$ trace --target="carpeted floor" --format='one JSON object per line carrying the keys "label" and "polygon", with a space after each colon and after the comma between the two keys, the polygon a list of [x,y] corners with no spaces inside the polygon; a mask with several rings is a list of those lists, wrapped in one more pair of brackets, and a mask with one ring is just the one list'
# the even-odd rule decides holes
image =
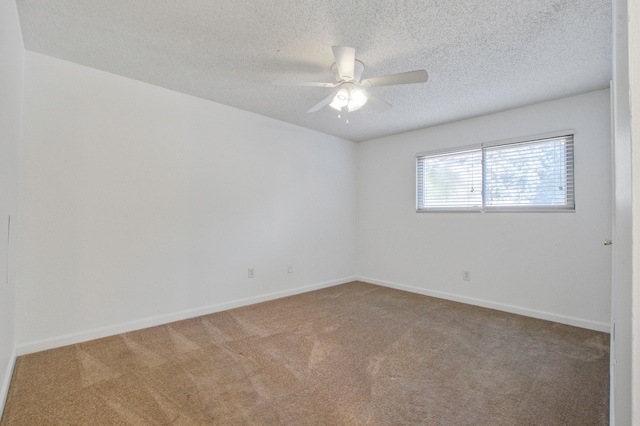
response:
{"label": "carpeted floor", "polygon": [[18,358],[1,425],[197,425],[224,424],[294,425],[604,425],[608,423],[609,368],[609,335],[357,282],[291,297],[20,357]]}

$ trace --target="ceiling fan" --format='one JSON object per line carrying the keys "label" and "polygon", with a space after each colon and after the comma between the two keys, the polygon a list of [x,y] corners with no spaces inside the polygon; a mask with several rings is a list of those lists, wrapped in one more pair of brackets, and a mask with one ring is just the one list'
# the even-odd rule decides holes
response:
{"label": "ceiling fan", "polygon": [[306,112],[310,113],[318,111],[327,105],[340,112],[350,112],[358,110],[367,103],[379,111],[383,111],[391,107],[390,104],[369,92],[365,89],[373,87],[405,84],[422,83],[428,81],[428,73],[424,70],[419,70],[370,78],[361,80],[362,73],[364,69],[364,63],[355,58],[355,48],[342,46],[332,46],[335,62],[331,67],[336,83],[308,82],[292,82],[288,81],[274,82],[275,85],[290,86],[307,86],[333,88],[338,87],[338,90],[333,92],[327,97]]}

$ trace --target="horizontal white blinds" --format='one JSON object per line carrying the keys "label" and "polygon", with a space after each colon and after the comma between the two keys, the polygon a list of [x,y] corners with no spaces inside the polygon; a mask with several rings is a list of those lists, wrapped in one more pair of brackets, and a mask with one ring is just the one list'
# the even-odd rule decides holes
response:
{"label": "horizontal white blinds", "polygon": [[571,135],[563,137],[485,148],[485,209],[510,207],[516,207],[574,209],[573,154],[573,139]]}
{"label": "horizontal white blinds", "polygon": [[575,210],[574,194],[573,145],[573,135],[562,136],[515,143],[503,144],[417,156],[417,203],[418,211],[458,210],[479,211],[506,210]]}
{"label": "horizontal white blinds", "polygon": [[419,180],[418,201],[419,209],[455,209],[459,210],[470,209],[480,209],[482,205],[482,153],[480,149],[423,157],[418,160],[418,172]]}

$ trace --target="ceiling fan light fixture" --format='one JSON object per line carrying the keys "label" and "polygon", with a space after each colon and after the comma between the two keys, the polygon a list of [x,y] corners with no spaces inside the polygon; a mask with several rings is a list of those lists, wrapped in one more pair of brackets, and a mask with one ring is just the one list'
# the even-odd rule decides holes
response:
{"label": "ceiling fan light fixture", "polygon": [[334,96],[334,100],[328,105],[332,108],[338,111],[341,111],[343,106],[339,105],[340,104],[336,102],[336,98]]}
{"label": "ceiling fan light fixture", "polygon": [[347,102],[349,98],[349,92],[346,87],[342,87],[337,93],[335,99],[339,100],[341,102]]}
{"label": "ceiling fan light fixture", "polygon": [[366,104],[368,99],[365,92],[360,89],[353,89],[350,93],[350,97],[348,105],[349,111],[353,111],[361,108]]}
{"label": "ceiling fan light fixture", "polygon": [[304,82],[277,82],[273,84],[292,86],[304,86],[333,88],[340,86],[336,93],[331,94],[306,112],[310,113],[318,111],[327,105],[340,112],[348,112],[355,111],[363,107],[367,103],[378,111],[385,111],[392,106],[366,90],[371,87],[406,84],[423,83],[428,80],[428,73],[424,69],[395,74],[386,75],[360,80],[365,67],[363,62],[355,59],[355,48],[337,45],[332,47],[335,60],[331,67],[336,83]]}
{"label": "ceiling fan light fixture", "polygon": [[333,108],[339,111],[344,107],[348,105],[350,96],[349,88],[345,87],[341,87],[334,97],[330,105]]}

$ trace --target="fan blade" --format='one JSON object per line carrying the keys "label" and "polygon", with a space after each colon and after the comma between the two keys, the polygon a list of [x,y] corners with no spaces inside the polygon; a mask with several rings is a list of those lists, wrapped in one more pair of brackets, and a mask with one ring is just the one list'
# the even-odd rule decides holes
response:
{"label": "fan blade", "polygon": [[307,113],[310,113],[315,112],[319,110],[325,106],[331,103],[336,93],[334,92],[326,98],[324,99],[320,102],[307,111]]}
{"label": "fan blade", "polygon": [[391,104],[390,104],[376,96],[368,92],[365,92],[367,97],[367,105],[369,105],[378,111],[385,111],[391,108]]}
{"label": "fan blade", "polygon": [[424,70],[418,70],[396,74],[381,76],[363,80],[361,84],[367,87],[371,87],[406,84],[422,83],[428,81],[428,73]]}
{"label": "fan blade", "polygon": [[354,76],[355,56],[355,49],[350,47],[342,46],[333,46],[332,48],[334,55],[339,75],[341,79],[349,81],[353,80]]}
{"label": "fan blade", "polygon": [[274,85],[281,86],[298,86],[321,87],[325,87],[329,88],[336,87],[339,83],[333,83],[311,82],[303,82],[283,81],[276,81],[271,83]]}

